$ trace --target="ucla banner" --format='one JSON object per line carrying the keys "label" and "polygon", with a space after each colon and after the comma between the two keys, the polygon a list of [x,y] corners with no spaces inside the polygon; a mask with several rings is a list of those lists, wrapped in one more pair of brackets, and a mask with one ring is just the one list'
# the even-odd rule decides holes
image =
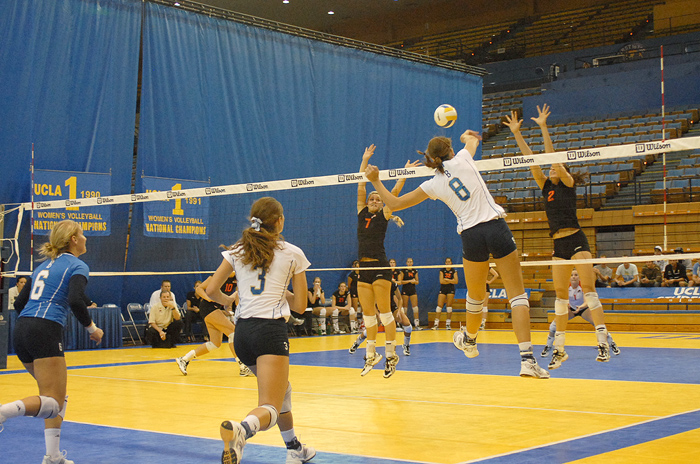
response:
{"label": "ucla banner", "polygon": [[39,235],[48,235],[56,223],[68,219],[76,221],[81,225],[86,236],[106,236],[110,234],[110,208],[97,206],[87,207],[74,206],[79,199],[98,198],[111,195],[111,174],[45,170],[35,170],[34,177],[33,193],[35,205],[45,202],[59,200],[65,200],[65,209],[56,210],[34,211],[34,234]]}
{"label": "ucla banner", "polygon": [[628,299],[632,298],[649,299],[669,299],[673,300],[678,299],[682,300],[686,299],[691,300],[696,300],[700,299],[700,287],[633,287],[629,288],[596,288],[600,299],[610,299],[621,298]]}
{"label": "ucla banner", "polygon": [[[501,299],[508,300],[507,294],[505,289],[491,288],[489,292],[489,299]],[[456,289],[455,294],[455,299],[467,299],[467,289],[463,288],[461,289]],[[525,290],[528,298],[530,298],[531,291],[538,291],[527,288]]]}
{"label": "ucla banner", "polygon": [[208,239],[209,212],[208,201],[199,197],[189,197],[183,190],[195,188],[209,187],[209,182],[142,176],[142,185],[144,193],[155,192],[167,192],[167,200],[147,202],[143,204],[144,218],[144,235],[150,237],[176,238],[187,239]]}

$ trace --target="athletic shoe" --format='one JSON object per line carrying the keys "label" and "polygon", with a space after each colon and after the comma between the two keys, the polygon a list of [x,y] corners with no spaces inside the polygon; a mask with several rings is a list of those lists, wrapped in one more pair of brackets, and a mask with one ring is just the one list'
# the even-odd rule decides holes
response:
{"label": "athletic shoe", "polygon": [[551,378],[549,372],[539,366],[533,357],[523,361],[521,361],[521,370],[519,375],[522,377],[529,377],[545,379]]}
{"label": "athletic shoe", "polygon": [[404,332],[404,331],[403,327],[397,326],[396,331],[397,332]]}
{"label": "athletic shoe", "polygon": [[361,372],[361,376],[364,376],[370,372],[374,366],[375,365],[381,360],[383,356],[380,354],[375,352],[372,357],[369,358],[365,357],[365,364]]}
{"label": "athletic shoe", "polygon": [[356,328],[352,328],[354,329],[351,329],[351,333],[354,334],[360,333],[358,332],[360,331]]}
{"label": "athletic shoe", "polygon": [[613,341],[610,345],[610,349],[614,355],[618,356],[621,352],[621,351],[616,343]]}
{"label": "athletic shoe", "polygon": [[439,327],[439,320],[436,319],[433,328],[432,326],[432,330],[437,330]]}
{"label": "athletic shoe", "polygon": [[403,352],[405,356],[410,356],[410,346],[408,345],[403,345]]}
{"label": "athletic shoe", "polygon": [[596,358],[597,361],[602,362],[609,362],[610,360],[610,352],[609,348],[607,344],[599,344],[598,347],[598,354]]}
{"label": "athletic shoe", "polygon": [[324,335],[323,336],[327,335],[327,331],[326,330],[322,330],[320,334],[320,335]]}
{"label": "athletic shoe", "polygon": [[316,453],[315,448],[308,446],[302,444],[299,449],[288,449],[285,464],[302,464],[308,462],[315,457]]}
{"label": "athletic shoe", "polygon": [[445,327],[447,331],[451,330],[451,325],[450,321],[447,321],[446,323],[446,327]]}
{"label": "athletic shoe", "polygon": [[184,357],[179,357],[175,359],[175,360],[182,374],[186,376],[187,374],[187,369],[189,362],[184,359]]}
{"label": "athletic shoe", "polygon": [[293,316],[290,316],[291,319],[294,326],[298,326],[304,324],[304,319],[297,318]]}
{"label": "athletic shoe", "polygon": [[479,330],[485,330],[485,322],[483,319],[480,325]]}
{"label": "athletic shoe", "polygon": [[239,376],[243,377],[254,376],[254,374],[246,365],[239,361],[238,363],[239,365]]}
{"label": "athletic shoe", "polygon": [[358,348],[359,346],[358,344],[354,343],[353,344],[349,350],[349,351],[350,354],[354,354]]}
{"label": "athletic shoe", "polygon": [[558,349],[554,349],[553,353],[552,358],[548,366],[548,370],[553,370],[559,368],[563,362],[568,359],[568,354],[564,350],[560,351]]}
{"label": "athletic shoe", "polygon": [[395,354],[392,356],[387,356],[385,363],[385,368],[383,377],[388,378],[392,376],[396,371],[396,366],[399,361],[399,357]]}
{"label": "athletic shoe", "polygon": [[224,464],[240,464],[243,450],[246,443],[245,430],[240,423],[231,421],[223,421],[220,427],[220,434],[225,448],[222,454],[221,463]]}
{"label": "athletic shoe", "polygon": [[415,326],[414,330],[418,331],[422,331],[424,329],[420,326]]}
{"label": "athletic shoe", "polygon": [[476,342],[476,339],[470,339],[463,329],[453,334],[453,342],[454,346],[464,352],[465,356],[469,358],[476,358],[479,354]]}
{"label": "athletic shoe", "polygon": [[42,461],[42,464],[74,464],[74,461],[70,460],[69,461],[66,457],[67,452],[64,450],[61,455],[56,460],[52,459],[50,455],[45,455]]}
{"label": "athletic shoe", "polygon": [[546,344],[541,353],[541,357],[547,357],[552,349],[552,347]]}

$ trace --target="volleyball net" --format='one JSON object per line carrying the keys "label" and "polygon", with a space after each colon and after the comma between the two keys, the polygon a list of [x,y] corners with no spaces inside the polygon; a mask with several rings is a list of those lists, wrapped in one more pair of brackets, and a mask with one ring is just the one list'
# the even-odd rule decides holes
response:
{"label": "volleyball net", "polygon": [[[229,245],[235,242],[243,229],[249,226],[247,218],[253,201],[263,196],[274,196],[285,208],[285,238],[303,249],[312,263],[308,280],[321,275],[328,298],[340,281],[344,281],[357,254],[356,220],[357,183],[366,181],[363,174],[355,172],[303,178],[258,181],[230,185],[186,187],[187,183],[176,179],[159,179],[156,188],[144,183],[141,193],[100,196],[70,192],[70,185],[62,193],[70,198],[5,206],[3,217],[5,235],[4,244],[8,245],[12,256],[4,257],[4,277],[29,274],[39,256],[37,251],[56,222],[72,218],[81,224],[88,238],[86,260],[93,276],[101,278],[97,287],[102,294],[111,294],[115,289],[132,301],[141,301],[129,293],[142,286],[155,287],[162,278],[172,279],[181,288],[189,288],[194,281],[205,279],[221,262],[219,245]],[[424,269],[436,277],[447,256],[460,268],[461,242],[456,236],[454,216],[448,208],[427,201],[413,208],[395,213],[406,222],[402,229],[390,223],[386,241],[387,257],[396,259],[398,268],[405,267],[406,258],[413,258],[415,269]],[[631,158],[700,148],[700,136],[524,156],[507,156],[476,161],[478,169],[483,172],[519,169],[556,163],[571,164],[620,158]],[[407,178],[404,192],[410,191],[435,172],[427,167],[381,169],[379,178],[390,188],[397,179]],[[550,266],[553,261],[546,259],[523,262],[523,266]],[[569,263],[595,262],[622,263],[619,256],[604,260],[574,261]],[[664,259],[692,259],[700,255],[665,255]],[[629,256],[625,262],[644,262],[650,258],[643,256]],[[31,250],[32,236],[35,244]]]}

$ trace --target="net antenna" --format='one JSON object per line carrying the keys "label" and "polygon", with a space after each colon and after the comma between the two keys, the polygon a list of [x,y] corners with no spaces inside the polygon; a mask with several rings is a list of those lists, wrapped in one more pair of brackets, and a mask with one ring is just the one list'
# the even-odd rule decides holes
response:
{"label": "net antenna", "polygon": [[[31,210],[30,225],[30,272],[34,271],[33,270],[34,242],[34,192],[35,188],[34,183],[34,143],[32,143],[31,154],[30,171],[31,175],[30,188]],[[18,224],[20,223],[18,220]]]}
{"label": "net antenna", "polygon": [[[664,250],[668,250],[667,219],[667,188],[666,184],[667,178],[667,173],[666,154],[665,150],[662,154],[663,178],[663,230]],[[664,65],[663,44],[660,47],[660,60],[661,82],[661,103],[662,125],[662,140],[666,141],[665,124],[665,100]]]}

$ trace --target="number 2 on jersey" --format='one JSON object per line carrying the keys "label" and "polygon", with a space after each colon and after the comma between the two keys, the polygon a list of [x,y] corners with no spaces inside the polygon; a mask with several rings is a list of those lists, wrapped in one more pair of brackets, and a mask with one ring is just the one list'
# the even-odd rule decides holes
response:
{"label": "number 2 on jersey", "polygon": [[459,178],[454,177],[448,184],[455,193],[460,200],[465,201],[470,198],[470,193],[468,189],[464,185]]}
{"label": "number 2 on jersey", "polygon": [[258,288],[251,286],[251,293],[254,295],[259,295],[264,291],[265,283],[266,270],[264,269],[259,269],[258,272],[258,279],[259,281]]}

